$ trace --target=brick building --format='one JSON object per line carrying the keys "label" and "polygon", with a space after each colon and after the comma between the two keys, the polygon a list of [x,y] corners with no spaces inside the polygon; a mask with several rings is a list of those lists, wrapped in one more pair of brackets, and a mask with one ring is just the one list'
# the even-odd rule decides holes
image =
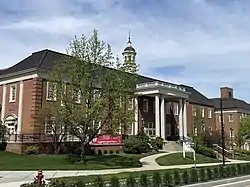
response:
{"label": "brick building", "polygon": [[[221,121],[220,116],[221,118],[221,112],[220,99],[222,99],[223,120],[225,129],[225,133],[228,145],[228,147],[232,149],[236,144],[237,142],[235,141],[237,136],[240,125],[240,120],[241,122],[242,117],[249,115],[250,115],[250,104],[242,100],[235,98],[234,99],[233,89],[228,87],[223,87],[221,88],[220,89],[220,98],[214,98],[210,100],[214,102],[215,110],[215,115],[216,129],[220,129],[221,125]],[[246,142],[245,146],[244,144],[245,149],[249,149],[249,146],[247,142]]]}
{"label": "brick building", "polygon": [[[37,121],[39,109],[47,102],[53,102],[57,100],[51,92],[51,84],[47,81],[45,76],[47,71],[51,70],[56,60],[64,56],[64,54],[45,49],[41,51],[35,52],[30,55],[13,66],[0,71],[0,100],[1,110],[0,114],[2,122],[7,126],[9,133],[16,137],[7,143],[9,151],[22,152],[24,146],[28,144],[31,140],[41,139],[40,135],[43,135],[43,139],[46,143],[50,143],[48,137],[47,139],[45,126]],[[194,88],[186,85],[179,85],[143,76],[141,75],[135,91],[136,97],[135,101],[136,105],[135,122],[128,130],[128,134],[136,134],[142,129],[151,136],[160,136],[166,140],[171,141],[190,136],[194,132],[198,130],[193,127],[194,108],[200,108],[204,119],[204,124],[203,129],[215,130],[214,106],[213,102]],[[129,60],[135,60],[136,52],[129,39],[128,45],[123,52],[124,61]],[[39,138],[36,136],[33,134],[39,134]],[[16,141],[21,138],[23,141]]]}

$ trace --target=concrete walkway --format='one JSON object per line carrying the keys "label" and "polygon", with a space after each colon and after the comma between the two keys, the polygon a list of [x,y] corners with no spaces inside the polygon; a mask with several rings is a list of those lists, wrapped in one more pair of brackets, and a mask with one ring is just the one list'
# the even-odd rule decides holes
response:
{"label": "concrete walkway", "polygon": [[[98,170],[84,170],[72,171],[68,170],[68,171],[64,170],[56,171],[45,171],[43,172],[45,177],[45,179],[52,178],[66,177],[77,176],[100,175],[108,174],[112,174],[126,172],[134,172],[141,171],[154,170],[173,169],[177,169],[177,168],[181,169],[194,167],[194,164],[180,165],[166,166],[162,166],[158,165],[155,161],[156,158],[170,154],[174,153],[173,152],[169,153],[161,153],[149,156],[141,159],[141,163],[142,161],[143,167],[137,168],[114,169]],[[19,187],[21,183],[22,184],[33,180],[37,173],[37,171],[0,171],[0,187]],[[245,163],[249,163],[250,161],[234,160],[229,160],[231,161],[226,163],[228,164]],[[204,164],[198,164],[195,166],[199,167],[204,166],[210,166],[219,165],[222,163],[208,163]]]}

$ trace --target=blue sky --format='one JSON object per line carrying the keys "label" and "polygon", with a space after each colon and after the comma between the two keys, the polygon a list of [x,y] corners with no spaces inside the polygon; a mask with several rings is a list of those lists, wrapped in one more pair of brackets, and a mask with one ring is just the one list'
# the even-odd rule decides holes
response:
{"label": "blue sky", "polygon": [[114,54],[120,55],[126,44],[129,28],[131,32],[133,45],[138,52],[137,61],[140,65],[140,70],[142,74],[175,83],[191,85],[209,97],[218,97],[220,86],[229,86],[234,88],[234,92],[236,97],[250,101],[250,23],[250,0],[146,0],[44,0],[40,1],[28,0],[9,0],[0,2],[0,68],[5,68],[13,65],[33,52],[46,48],[64,52],[74,35],[90,34],[93,29],[98,29],[102,39],[111,44]]}

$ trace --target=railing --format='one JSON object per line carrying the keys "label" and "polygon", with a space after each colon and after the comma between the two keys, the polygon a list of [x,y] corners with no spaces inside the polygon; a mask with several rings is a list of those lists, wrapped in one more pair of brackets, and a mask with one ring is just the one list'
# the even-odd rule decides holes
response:
{"label": "railing", "polygon": [[137,84],[136,87],[138,89],[145,88],[149,88],[160,87],[173,89],[185,92],[186,90],[185,88],[177,85],[167,83],[163,83],[156,81],[157,82],[152,82]]}
{"label": "railing", "polygon": [[[223,148],[221,147],[217,144],[213,144],[213,146],[214,150],[221,154],[223,154]],[[225,156],[229,158],[233,158],[234,156],[234,154],[233,153],[228,151],[229,150],[224,149]]]}
{"label": "railing", "polygon": [[[49,134],[33,133],[35,134],[29,133],[26,133],[22,134],[11,134],[5,135],[5,140],[9,143],[49,143],[54,141],[54,136]],[[65,135],[65,136],[61,142],[78,142],[79,140],[78,138],[72,135]]]}

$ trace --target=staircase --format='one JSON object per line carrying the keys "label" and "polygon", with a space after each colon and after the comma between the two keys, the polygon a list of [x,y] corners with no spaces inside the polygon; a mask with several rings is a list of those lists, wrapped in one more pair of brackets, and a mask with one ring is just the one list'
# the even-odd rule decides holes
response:
{"label": "staircase", "polygon": [[[222,159],[222,156],[223,148],[218,145],[219,144],[215,144],[214,143],[213,148],[217,154],[217,158],[220,159]],[[225,149],[224,148],[224,153],[226,158],[234,159],[234,152],[233,151],[229,151]]]}
{"label": "staircase", "polygon": [[167,141],[163,147],[163,151],[168,152],[182,152],[183,149],[182,145],[174,141],[168,141],[168,143]]}

